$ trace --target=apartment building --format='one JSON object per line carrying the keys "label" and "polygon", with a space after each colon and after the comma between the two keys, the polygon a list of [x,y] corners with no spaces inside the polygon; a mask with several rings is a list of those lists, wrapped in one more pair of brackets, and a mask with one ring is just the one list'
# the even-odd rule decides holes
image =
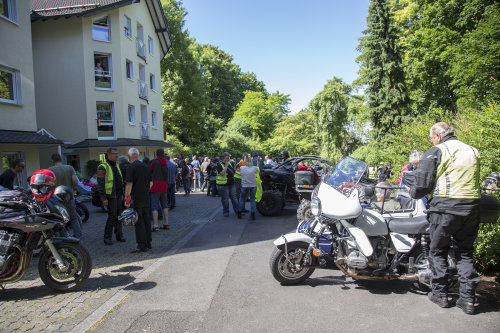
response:
{"label": "apartment building", "polygon": [[[102,159],[107,147],[117,147],[124,156],[130,146],[138,147],[142,156],[154,157],[156,148],[172,146],[164,142],[160,63],[172,44],[167,23],[160,0],[94,0],[90,1],[62,0],[31,0],[32,20],[31,26],[36,107],[36,120],[38,127],[43,128],[64,143],[62,151],[68,162],[83,171],[86,161],[90,159]],[[42,165],[47,162],[42,158]]]}
{"label": "apartment building", "polygon": [[51,149],[57,151],[61,142],[37,125],[35,94],[30,13],[30,1],[14,0],[0,0],[0,134],[0,173],[6,170],[14,160],[20,158],[25,160],[26,169],[19,175],[14,185],[25,186],[27,177],[40,168],[39,158],[41,149]]}

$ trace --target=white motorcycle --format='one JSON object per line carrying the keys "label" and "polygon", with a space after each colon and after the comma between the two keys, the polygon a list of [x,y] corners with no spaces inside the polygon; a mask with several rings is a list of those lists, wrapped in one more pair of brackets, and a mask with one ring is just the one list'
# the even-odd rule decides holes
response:
{"label": "white motorcycle", "polygon": [[[340,269],[345,275],[358,279],[396,279],[412,281],[422,289],[428,290],[432,274],[428,262],[429,245],[428,222],[423,201],[411,199],[405,190],[389,188],[378,189],[392,192],[392,196],[384,195],[385,201],[379,202],[373,199],[373,185],[364,185],[362,181],[366,175],[366,163],[347,156],[339,162],[334,169],[324,176],[312,195],[311,208],[314,218],[300,222],[296,232],[281,236],[274,241],[275,248],[270,259],[270,267],[274,278],[282,284],[295,284],[303,282],[312,274],[316,267]],[[456,281],[457,273],[452,251],[450,251],[448,272],[452,282]]]}

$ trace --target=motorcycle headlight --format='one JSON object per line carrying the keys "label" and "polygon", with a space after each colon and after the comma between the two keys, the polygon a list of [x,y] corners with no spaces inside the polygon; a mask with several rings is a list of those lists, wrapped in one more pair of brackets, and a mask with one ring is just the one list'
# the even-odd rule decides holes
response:
{"label": "motorcycle headlight", "polygon": [[322,211],[321,208],[321,203],[320,199],[316,197],[311,202],[311,212],[315,217],[320,216]]}
{"label": "motorcycle headlight", "polygon": [[63,218],[65,223],[69,222],[70,218],[69,214],[67,210],[67,209],[61,206],[57,205],[56,207],[60,214]]}

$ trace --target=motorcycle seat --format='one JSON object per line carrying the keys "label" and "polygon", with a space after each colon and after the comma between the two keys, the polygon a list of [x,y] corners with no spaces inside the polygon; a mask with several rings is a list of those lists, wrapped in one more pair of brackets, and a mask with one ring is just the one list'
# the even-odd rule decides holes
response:
{"label": "motorcycle seat", "polygon": [[429,222],[427,220],[427,216],[423,215],[418,217],[410,218],[393,218],[389,220],[388,226],[390,231],[393,232],[405,234],[418,234],[425,233],[429,226]]}

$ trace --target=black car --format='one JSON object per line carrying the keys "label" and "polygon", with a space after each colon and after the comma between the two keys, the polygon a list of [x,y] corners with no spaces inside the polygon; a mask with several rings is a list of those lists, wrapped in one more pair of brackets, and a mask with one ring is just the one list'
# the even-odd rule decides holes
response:
{"label": "black car", "polygon": [[335,164],[325,159],[315,155],[303,155],[303,156],[291,158],[273,168],[261,170],[262,187],[263,191],[261,200],[257,205],[257,209],[262,215],[267,216],[277,215],[286,204],[299,204],[297,215],[299,219],[306,218],[309,214],[309,204],[313,190],[320,181],[321,177]]}

